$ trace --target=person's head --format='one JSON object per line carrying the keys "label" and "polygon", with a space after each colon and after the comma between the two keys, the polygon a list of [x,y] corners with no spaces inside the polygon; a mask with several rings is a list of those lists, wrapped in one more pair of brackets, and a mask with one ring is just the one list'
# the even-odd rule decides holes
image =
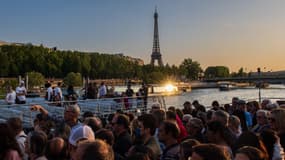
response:
{"label": "person's head", "polygon": [[7,93],[11,93],[13,91],[13,87],[12,86],[8,86],[7,89]]}
{"label": "person's head", "polygon": [[5,156],[7,151],[11,149],[18,151],[18,152],[21,156],[21,152],[18,144],[16,140],[15,135],[12,130],[8,125],[9,124],[4,123],[0,123],[0,159],[4,159]]}
{"label": "person's head", "polygon": [[22,80],[21,80],[19,85],[21,86],[21,87],[25,85],[25,82]]}
{"label": "person's head", "polygon": [[228,126],[231,131],[236,135],[239,136],[240,132],[241,134],[240,127],[241,123],[239,118],[237,116],[233,115],[232,114],[229,118],[229,124]]}
{"label": "person's head", "polygon": [[191,102],[187,101],[185,101],[183,105],[184,109],[187,110],[192,110],[192,106]]}
{"label": "person's head", "polygon": [[67,124],[63,122],[59,123],[58,122],[55,126],[54,132],[53,133],[54,137],[60,137],[64,139],[64,140],[68,140],[71,130],[70,126]]}
{"label": "person's head", "polygon": [[239,148],[236,153],[235,156],[234,160],[266,160],[268,159],[264,153],[260,150],[257,148],[250,146],[245,146],[240,148]]}
{"label": "person's head", "polygon": [[42,156],[45,155],[46,147],[47,147],[47,143],[48,141],[47,136],[44,132],[40,131],[33,131],[31,132],[30,132],[26,141],[27,141],[27,146],[25,147],[26,151],[26,153],[31,154],[38,156]]}
{"label": "person's head", "polygon": [[193,118],[192,115],[188,114],[184,114],[182,118],[183,125],[186,126],[186,125],[189,121],[189,120]]}
{"label": "person's head", "polygon": [[115,134],[119,135],[120,134],[123,132],[127,131],[129,129],[130,125],[129,117],[123,114],[117,114],[113,117],[112,124],[112,128]]}
{"label": "person's head", "polygon": [[212,102],[212,107],[216,110],[218,110],[220,106],[221,105],[217,102],[219,101],[217,101],[216,100]]}
{"label": "person's head", "polygon": [[271,100],[269,99],[264,99],[263,101],[262,99],[261,105],[261,109],[267,109],[267,105],[272,104]]}
{"label": "person's head", "polygon": [[268,155],[268,154],[263,142],[261,140],[255,133],[248,131],[246,131],[242,133],[238,138],[236,142],[234,148],[233,146],[233,151],[236,152],[240,147],[245,146],[250,146],[255,147],[259,149],[263,152],[264,152],[264,154]]}
{"label": "person's head", "polygon": [[160,125],[158,133],[158,137],[159,141],[163,142],[164,143],[169,140],[177,139],[179,137],[180,131],[176,123],[171,121],[165,121]]}
{"label": "person's head", "polygon": [[152,113],[157,110],[160,110],[162,108],[160,103],[155,103],[151,105],[151,108],[150,113]]}
{"label": "person's head", "polygon": [[107,143],[111,146],[114,144],[115,138],[112,131],[107,129],[101,128],[103,129],[100,129],[95,133],[96,137],[96,139],[100,139],[106,142]]}
{"label": "person's head", "polygon": [[225,149],[214,144],[201,144],[193,147],[192,152],[191,160],[229,160],[231,159],[229,154],[225,151]]}
{"label": "person's head", "polygon": [[189,135],[195,135],[199,133],[201,133],[201,132],[204,127],[202,120],[198,118],[194,118],[190,119],[186,125],[186,128]]}
{"label": "person's head", "polygon": [[95,136],[93,131],[89,126],[82,124],[84,125],[80,125],[76,126],[72,129],[68,140],[70,145],[75,148],[77,147],[79,143],[86,141],[93,141],[95,140]]}
{"label": "person's head", "polygon": [[183,141],[182,141],[180,145],[180,160],[188,160],[189,156],[190,158],[192,154],[192,148],[195,146],[200,144],[200,142],[194,139],[187,139]]}
{"label": "person's head", "polygon": [[[226,127],[219,121],[212,121],[207,124],[207,131],[206,135],[208,140],[210,140],[208,141],[216,144],[222,141],[229,142],[225,139],[227,138],[225,134]],[[228,142],[227,144],[229,145]]]}
{"label": "person's head", "polygon": [[100,160],[114,160],[114,154],[113,150],[110,145],[109,145],[105,142],[101,140],[96,140],[92,142],[87,142],[79,144],[79,145],[74,156],[73,157],[74,160],[95,160],[93,159]]}
{"label": "person's head", "polygon": [[166,119],[166,112],[165,111],[160,109],[161,110],[155,110],[155,111],[151,113],[156,119],[156,127],[158,128],[161,123]]}
{"label": "person's head", "polygon": [[258,110],[256,113],[256,116],[257,124],[262,125],[268,124],[268,117],[270,113],[271,112],[269,112],[266,110],[260,109],[262,110]]}
{"label": "person's head", "polygon": [[195,108],[196,110],[200,105],[198,100],[194,100],[192,104]]}
{"label": "person's head", "polygon": [[155,117],[151,114],[144,114],[138,117],[140,132],[140,133],[142,137],[146,137],[153,136],[155,133],[156,128],[156,124],[155,120],[156,121]]}
{"label": "person's head", "polygon": [[[136,157],[140,159],[142,158],[143,160],[147,159],[145,160],[154,160],[154,154],[153,150],[152,150],[148,147],[142,144],[137,144],[132,146],[131,147],[126,154],[127,154],[127,159],[128,159],[132,160],[131,159]],[[137,157],[138,153],[142,156],[141,158]]]}
{"label": "person's head", "polygon": [[269,157],[269,159],[272,159],[273,155],[275,151],[274,151],[276,147],[274,147],[278,142],[279,144],[278,140],[279,142],[279,136],[278,138],[277,132],[276,132],[271,129],[267,129],[263,130],[260,134],[260,138],[263,142],[265,146],[265,147],[267,150]]}
{"label": "person's head", "polygon": [[232,105],[235,107],[236,106],[239,99],[238,97],[233,97],[232,100]]}
{"label": "person's head", "polygon": [[12,129],[15,134],[15,136],[19,134],[23,129],[22,124],[22,120],[18,117],[11,117],[13,118],[9,118],[7,121],[8,126]]}
{"label": "person's head", "polygon": [[237,109],[242,111],[246,111],[246,101],[240,99],[240,100],[237,101]]}
{"label": "person's head", "polygon": [[79,108],[78,104],[67,104],[65,105],[64,116],[64,121],[69,125],[71,126],[69,127],[72,127],[77,124],[78,119],[80,114],[80,106]]}
{"label": "person's head", "polygon": [[166,113],[166,118],[167,120],[176,121],[176,113],[170,110],[169,109]]}
{"label": "person's head", "polygon": [[224,126],[228,126],[229,116],[230,115],[226,112],[222,110],[217,110],[219,111],[215,111],[212,116],[212,121],[220,121]]}
{"label": "person's head", "polygon": [[65,140],[59,137],[56,137],[52,139],[48,142],[47,149],[47,150],[46,154],[48,159],[58,160],[67,159],[68,155],[67,149],[67,145],[65,141],[63,141]]}
{"label": "person's head", "polygon": [[84,122],[85,124],[92,128],[92,129],[94,133],[103,127],[102,124],[101,120],[97,117],[89,117],[85,119]]}
{"label": "person's head", "polygon": [[269,122],[271,128],[275,130],[279,133],[284,133],[285,131],[285,124],[283,120],[285,116],[285,109],[281,108],[277,109],[275,109],[271,111],[271,113],[268,118]]}

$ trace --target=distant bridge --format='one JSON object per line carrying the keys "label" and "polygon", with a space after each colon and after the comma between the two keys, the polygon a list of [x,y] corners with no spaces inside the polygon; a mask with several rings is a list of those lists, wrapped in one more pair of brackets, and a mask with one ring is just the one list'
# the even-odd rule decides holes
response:
{"label": "distant bridge", "polygon": [[207,78],[202,81],[208,82],[212,82],[227,81],[237,82],[241,83],[242,82],[257,83],[263,81],[261,82],[265,82],[273,84],[285,84],[285,75],[262,75],[258,76],[251,76],[239,77],[235,77],[217,78]]}

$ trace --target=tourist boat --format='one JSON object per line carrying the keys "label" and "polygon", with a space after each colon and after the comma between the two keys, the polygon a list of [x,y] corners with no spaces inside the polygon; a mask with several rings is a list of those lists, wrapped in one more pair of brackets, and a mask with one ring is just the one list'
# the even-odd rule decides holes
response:
{"label": "tourist boat", "polygon": [[218,85],[220,91],[230,91],[228,90],[236,89],[236,86],[229,82],[220,82]]}

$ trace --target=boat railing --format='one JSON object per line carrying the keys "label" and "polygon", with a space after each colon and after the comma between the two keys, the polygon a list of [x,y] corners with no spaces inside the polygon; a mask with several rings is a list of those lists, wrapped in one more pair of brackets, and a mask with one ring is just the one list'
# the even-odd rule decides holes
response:
{"label": "boat railing", "polygon": [[109,98],[91,99],[71,101],[67,101],[49,102],[46,101],[42,98],[37,98],[35,99],[31,98],[27,99],[27,104],[18,104],[8,105],[0,102],[0,122],[4,122],[8,119],[12,117],[17,117],[21,118],[23,122],[23,126],[26,128],[33,126],[33,122],[39,112],[31,111],[30,106],[37,104],[42,106],[48,111],[51,116],[59,118],[63,118],[64,112],[64,108],[65,104],[70,104],[77,103],[81,110],[81,116],[85,112],[89,111],[97,116],[105,118],[119,110],[126,112],[130,112],[136,114],[140,114],[143,112],[148,112],[148,111],[154,103],[158,103],[165,108],[164,95],[157,95],[153,96],[148,96],[147,101],[147,105],[145,109],[143,97],[130,97],[132,98],[123,97]]}

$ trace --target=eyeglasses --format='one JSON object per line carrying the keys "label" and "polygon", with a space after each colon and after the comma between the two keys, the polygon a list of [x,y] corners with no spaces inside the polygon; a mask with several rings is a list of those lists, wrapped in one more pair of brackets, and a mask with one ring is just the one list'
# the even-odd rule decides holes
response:
{"label": "eyeglasses", "polygon": [[268,116],[268,121],[275,122],[277,120],[275,118],[269,117]]}

